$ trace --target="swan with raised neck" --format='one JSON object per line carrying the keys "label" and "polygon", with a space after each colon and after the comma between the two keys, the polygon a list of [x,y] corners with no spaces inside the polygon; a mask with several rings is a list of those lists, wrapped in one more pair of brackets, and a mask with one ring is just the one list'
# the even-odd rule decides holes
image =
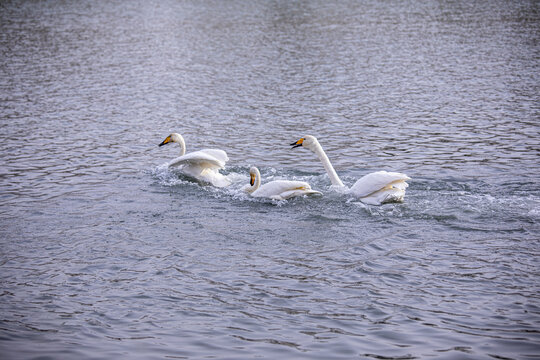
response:
{"label": "swan with raised neck", "polygon": [[334,168],[319,142],[315,136],[307,135],[300,139],[296,142],[291,144],[293,148],[301,146],[307,148],[315,153],[322,163],[328,175],[333,186],[344,187],[343,183],[337,174]]}
{"label": "swan with raised neck", "polygon": [[347,188],[341,181],[317,139],[313,136],[308,135],[291,144],[292,148],[300,147],[301,146],[307,148],[315,153],[321,161],[331,181],[332,185],[346,190],[346,193],[351,194],[359,198],[363,202],[368,204],[377,205],[389,202],[402,202],[405,195],[405,191],[408,186],[406,181],[411,179],[406,174],[395,172],[379,171],[368,174],[358,179],[351,188]]}

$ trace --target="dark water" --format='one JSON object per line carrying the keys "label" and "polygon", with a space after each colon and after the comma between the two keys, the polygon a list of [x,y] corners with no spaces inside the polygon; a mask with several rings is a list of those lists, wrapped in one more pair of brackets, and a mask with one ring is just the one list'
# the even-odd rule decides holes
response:
{"label": "dark water", "polygon": [[[275,359],[434,358],[441,359],[540,358],[540,293],[539,250],[540,188],[539,3],[535,1],[361,1],[170,1],[11,1],[0,3],[0,359],[143,359],[164,358]],[[405,171],[412,179],[404,203],[370,207],[332,190],[320,162],[305,149],[290,150],[288,144],[307,134],[317,136],[347,186],[371,170]],[[183,133],[189,151],[207,147],[223,148],[231,159],[225,172],[234,182],[226,189],[211,188],[159,167],[180,151],[172,146],[156,147],[172,131]],[[264,181],[283,178],[304,180],[325,193],[323,197],[276,202],[248,198],[242,191],[251,164],[260,167]]]}

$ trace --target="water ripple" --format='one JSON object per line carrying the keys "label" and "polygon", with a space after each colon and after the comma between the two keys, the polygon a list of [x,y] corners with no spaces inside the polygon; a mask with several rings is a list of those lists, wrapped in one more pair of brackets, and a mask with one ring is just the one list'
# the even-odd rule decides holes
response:
{"label": "water ripple", "polygon": [[[537,356],[539,303],[537,262],[540,203],[538,175],[538,5],[525,2],[426,2],[413,7],[379,2],[289,2],[97,1],[89,3],[49,1],[44,3],[2,3],[0,14],[0,199],[0,353],[16,358],[184,358],[213,357],[239,359],[287,357],[301,359],[464,357],[528,358]],[[372,207],[334,189],[315,155],[303,148],[291,150],[289,144],[307,133],[318,137],[344,183],[349,186],[366,173],[379,170],[403,171],[412,177],[404,203]],[[231,159],[223,172],[233,180],[230,188],[215,189],[162,166],[179,150],[157,146],[172,130],[184,134],[189,151],[213,147],[225,149]],[[288,178],[307,181],[325,196],[278,202],[251,198],[243,191],[251,165],[259,166],[265,181]]]}

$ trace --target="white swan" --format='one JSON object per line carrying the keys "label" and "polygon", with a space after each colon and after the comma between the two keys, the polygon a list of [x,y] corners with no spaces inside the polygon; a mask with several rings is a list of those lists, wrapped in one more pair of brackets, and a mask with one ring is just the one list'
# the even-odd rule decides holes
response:
{"label": "white swan", "polygon": [[[402,202],[405,195],[405,191],[408,186],[406,181],[410,179],[406,174],[394,172],[378,171],[364,176],[358,180],[351,188],[345,192],[353,195],[366,204],[377,205],[390,202]],[[307,148],[315,153],[321,161],[331,181],[332,185],[341,188],[346,188],[338,176],[323,149],[315,137],[308,135],[291,144],[292,148],[302,146]]]}
{"label": "white swan", "polygon": [[201,181],[209,183],[217,187],[224,187],[230,185],[230,182],[223,174],[219,173],[219,169],[224,169],[225,163],[229,160],[225,151],[218,149],[204,149],[186,154],[186,146],[183,137],[177,133],[172,133],[163,140],[159,145],[160,146],[170,143],[179,143],[181,148],[180,156],[167,163],[167,167],[180,167],[182,172]]}
{"label": "white swan", "polygon": [[279,180],[275,180],[267,183],[261,186],[261,175],[257,167],[250,167],[250,186],[244,189],[254,197],[264,197],[276,200],[285,200],[293,197],[318,194],[322,196],[322,193],[316,190],[312,190],[310,185],[306,182],[301,181]]}

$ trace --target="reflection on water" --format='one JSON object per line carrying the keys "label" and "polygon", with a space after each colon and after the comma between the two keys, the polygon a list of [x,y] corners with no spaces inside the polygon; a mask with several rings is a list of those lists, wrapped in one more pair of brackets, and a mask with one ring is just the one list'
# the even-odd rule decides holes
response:
{"label": "reflection on water", "polygon": [[[521,358],[538,356],[538,274],[535,260],[540,209],[539,179],[538,10],[537,2],[427,2],[423,4],[366,2],[200,2],[170,0],[163,2],[29,2],[0,4],[0,200],[0,353],[10,358],[115,358],[120,357],[243,358],[284,356],[288,358]],[[289,144],[307,133],[316,136],[347,186],[370,170],[402,171],[413,178],[404,203],[372,207],[333,190],[319,160],[307,149],[290,150]],[[230,188],[218,189],[199,184],[159,166],[177,155],[178,149],[156,146],[172,130],[183,134],[189,151],[212,147],[225,149],[231,159],[224,172],[233,180]],[[249,198],[243,191],[250,165],[259,166],[264,180],[294,179],[307,181],[325,196],[281,202]]]}

